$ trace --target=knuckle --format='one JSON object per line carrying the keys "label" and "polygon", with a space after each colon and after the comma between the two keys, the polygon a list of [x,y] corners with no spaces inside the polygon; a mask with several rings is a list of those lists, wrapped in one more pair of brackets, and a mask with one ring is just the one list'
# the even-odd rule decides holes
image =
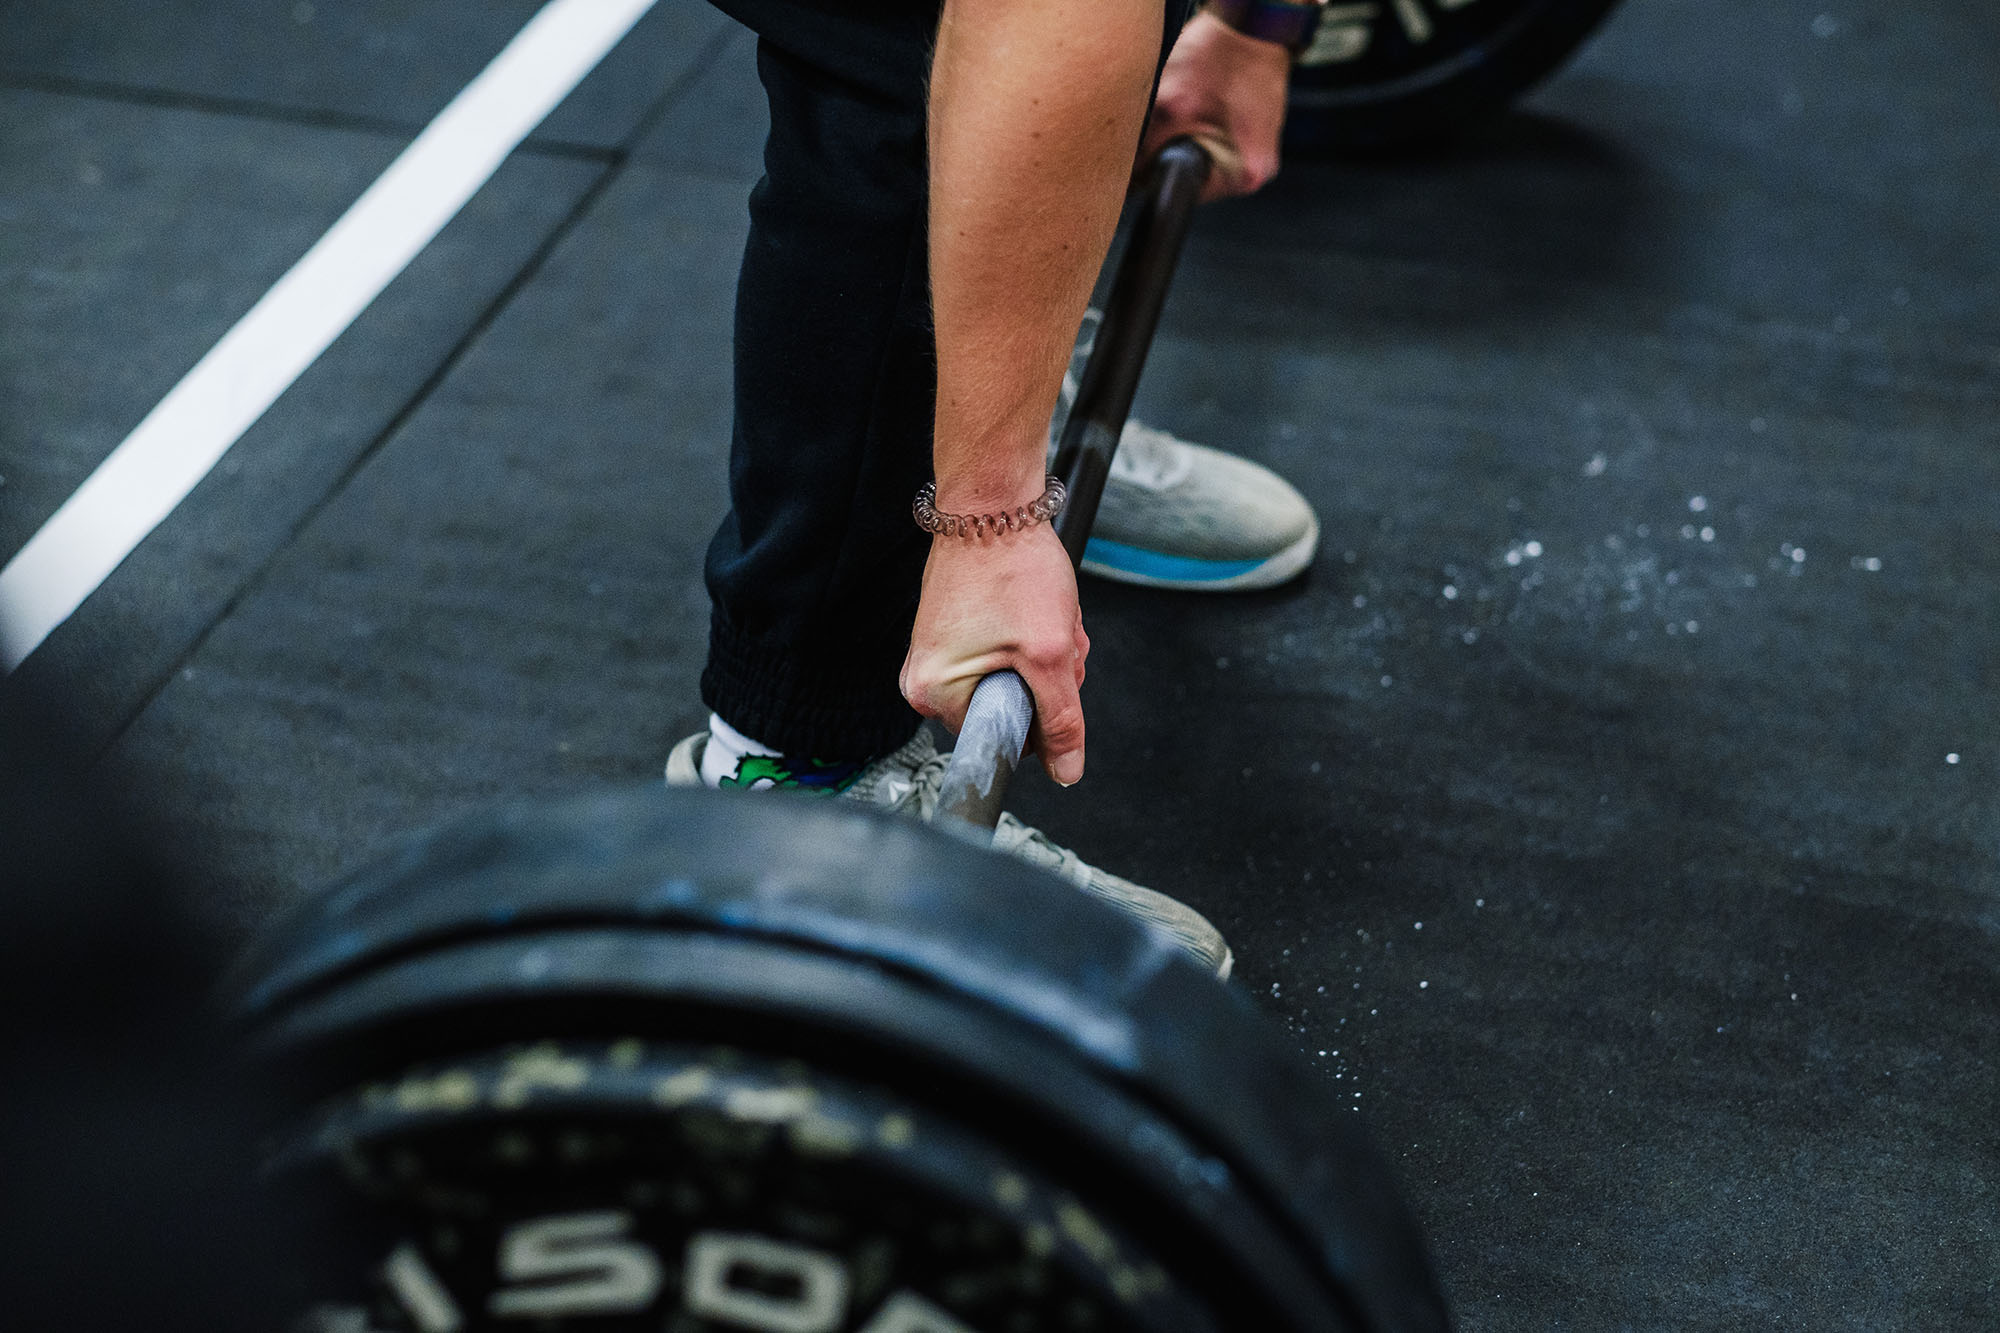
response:
{"label": "knuckle", "polygon": [[1041,726],[1045,739],[1059,751],[1071,748],[1082,739],[1084,732],[1084,717],[1080,705],[1065,703],[1056,707],[1041,720]]}
{"label": "knuckle", "polygon": [[932,689],[928,683],[914,677],[906,676],[902,684],[902,694],[913,709],[926,716],[936,716],[937,712]]}
{"label": "knuckle", "polygon": [[1033,667],[1043,671],[1054,671],[1065,667],[1072,661],[1076,651],[1076,645],[1072,639],[1065,638],[1038,643],[1029,648],[1024,656]]}

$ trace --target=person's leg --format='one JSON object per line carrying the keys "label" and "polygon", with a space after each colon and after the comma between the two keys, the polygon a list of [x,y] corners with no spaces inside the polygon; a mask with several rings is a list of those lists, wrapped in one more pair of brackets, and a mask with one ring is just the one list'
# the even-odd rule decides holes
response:
{"label": "person's leg", "polygon": [[927,475],[935,374],[928,316],[923,78],[936,9],[926,4],[855,6],[847,13],[746,0],[723,6],[760,30],[759,69],[772,107],[765,174],[751,197],[751,228],[738,291],[731,511],[711,543],[706,572],[713,605],[710,656],[701,682],[704,702],[733,729],[779,753],[830,760],[864,760],[897,749],[920,724],[896,689],[928,543],[907,517],[910,498]]}
{"label": "person's leg", "polygon": [[[859,761],[895,751],[919,726],[897,688],[929,542],[908,519],[909,501],[929,473],[935,374],[927,281],[925,86],[941,0],[716,0],[760,35],[759,66],[772,109],[765,172],[751,199],[752,228],[738,291],[731,511],[710,547],[707,576],[713,607],[710,654],[702,680],[703,699],[737,736],[795,760]],[[1187,0],[1163,0],[1162,65],[1185,16]]]}
{"label": "person's leg", "polygon": [[[668,785],[809,786],[927,818],[943,764],[897,688],[930,540],[910,519],[910,500],[929,474],[936,373],[929,314],[924,86],[939,4],[921,0],[718,0],[719,6],[760,33],[759,68],[772,106],[765,175],[751,196],[751,227],[738,290],[731,510],[711,543],[706,572],[713,605],[710,652],[701,687],[715,722],[676,746],[665,771]],[[1085,863],[1038,832],[1004,816],[995,844],[1170,932],[1195,959],[1227,976],[1232,958],[1218,931],[1191,908]],[[717,774],[712,745],[751,757]]]}

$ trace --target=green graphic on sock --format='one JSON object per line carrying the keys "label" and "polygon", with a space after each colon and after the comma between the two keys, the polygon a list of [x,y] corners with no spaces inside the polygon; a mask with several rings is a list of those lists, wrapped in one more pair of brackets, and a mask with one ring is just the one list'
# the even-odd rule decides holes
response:
{"label": "green graphic on sock", "polygon": [[865,765],[857,762],[826,762],[787,756],[745,755],[739,761],[735,774],[722,778],[719,783],[720,788],[750,789],[764,783],[773,787],[792,788],[834,794],[844,791],[859,775]]}

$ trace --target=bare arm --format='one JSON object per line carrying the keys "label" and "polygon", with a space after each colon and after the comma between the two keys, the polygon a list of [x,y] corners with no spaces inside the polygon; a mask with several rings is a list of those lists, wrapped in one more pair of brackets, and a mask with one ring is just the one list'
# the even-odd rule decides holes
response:
{"label": "bare arm", "polygon": [[1116,224],[1144,119],[1163,22],[1162,0],[1102,0],[1080,7],[1071,0],[947,0],[940,25],[930,97],[931,263],[939,364],[936,458],[941,499],[1013,504],[1040,491],[1046,422],[1085,306]]}
{"label": "bare arm", "polygon": [[[1162,0],[1101,0],[1081,8],[1069,0],[946,0],[934,60],[930,100],[931,270],[938,359],[938,397],[934,452],[939,508],[953,512],[991,512],[1021,505],[1041,492],[1047,422],[1088,296],[1114,230],[1140,136],[1164,20]],[[1021,672],[1037,702],[1037,746],[1055,779],[1072,783],[1083,774],[1083,718],[1078,694],[1086,652],[1072,571],[1048,526],[977,542],[935,538],[903,685],[914,706],[956,728],[977,679],[1004,666]]]}

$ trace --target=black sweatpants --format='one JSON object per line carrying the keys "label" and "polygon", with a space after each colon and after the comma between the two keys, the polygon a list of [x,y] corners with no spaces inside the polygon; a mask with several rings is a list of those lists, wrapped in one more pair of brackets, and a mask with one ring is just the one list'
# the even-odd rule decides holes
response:
{"label": "black sweatpants", "polygon": [[[925,85],[941,0],[715,0],[719,7],[759,33],[758,68],[771,106],[764,175],[750,197],[751,228],[739,280],[734,336],[735,386],[729,512],[710,545],[705,573],[714,611],[701,695],[707,706],[743,733],[784,752],[828,760],[858,760],[885,754],[911,737],[920,721],[897,691],[930,539],[910,520],[910,499],[929,476],[936,372],[928,293]],[[1179,0],[1165,0],[1162,58],[1186,13]]]}

